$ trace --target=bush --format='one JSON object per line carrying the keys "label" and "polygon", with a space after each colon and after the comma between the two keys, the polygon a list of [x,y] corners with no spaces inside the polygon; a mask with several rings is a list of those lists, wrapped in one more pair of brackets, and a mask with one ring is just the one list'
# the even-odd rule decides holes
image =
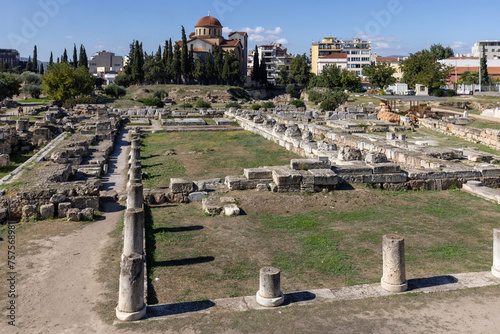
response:
{"label": "bush", "polygon": [[31,96],[32,98],[37,99],[40,97],[41,93],[41,86],[39,85],[34,84],[30,84],[23,87],[23,93],[24,93]]}
{"label": "bush", "polygon": [[334,99],[330,97],[323,101],[320,105],[320,109],[327,111],[333,111],[337,108],[338,104]]}
{"label": "bush", "polygon": [[294,84],[290,84],[286,86],[286,93],[292,95],[290,96],[294,96],[295,92],[295,86]]}
{"label": "bush", "polygon": [[211,104],[202,100],[203,99],[199,99],[196,104],[195,107],[198,108],[210,108],[211,106]]}
{"label": "bush", "polygon": [[227,108],[239,108],[242,106],[239,103],[235,102],[232,102],[228,103],[224,106]]}
{"label": "bush", "polygon": [[130,85],[130,81],[131,81],[129,76],[125,74],[120,74],[116,76],[114,82],[115,83],[120,86],[127,87]]}
{"label": "bush", "polygon": [[307,93],[309,97],[309,100],[314,103],[317,104],[323,101],[325,98],[324,94],[320,92],[313,89],[309,89]]}
{"label": "bush", "polygon": [[158,90],[153,93],[153,97],[156,97],[162,100],[166,98],[167,96],[168,98],[168,93],[164,90],[162,89],[160,89]]}
{"label": "bush", "polygon": [[155,97],[151,97],[143,99],[142,100],[141,102],[146,106],[155,106],[159,108],[163,107],[164,105],[164,104],[159,98]]}
{"label": "bush", "polygon": [[64,101],[63,106],[63,108],[67,108],[65,109],[72,108],[78,104],[98,104],[106,102],[102,95],[97,95],[99,96],[80,96],[75,98],[71,98]]}
{"label": "bush", "polygon": [[274,103],[272,102],[266,102],[262,103],[262,108],[269,109],[275,108],[276,107]]}
{"label": "bush", "polygon": [[291,100],[290,105],[293,105],[297,107],[298,108],[305,108],[306,106],[304,100],[300,99],[296,100],[292,101]]}
{"label": "bush", "polygon": [[456,91],[452,89],[448,89],[446,93],[448,97],[451,97],[456,96]]}
{"label": "bush", "polygon": [[177,107],[182,108],[193,108],[193,105],[190,103],[184,103],[182,104],[181,104]]}
{"label": "bush", "polygon": [[259,110],[261,107],[261,105],[256,103],[257,104],[253,104],[251,107],[252,110]]}
{"label": "bush", "polygon": [[437,97],[441,97],[443,95],[443,91],[440,89],[434,89],[432,92],[432,96]]}
{"label": "bush", "polygon": [[40,85],[42,84],[42,76],[39,74],[32,72],[23,72],[20,76],[21,81],[25,83],[25,84]]}
{"label": "bush", "polygon": [[113,97],[117,99],[122,96],[125,96],[126,94],[126,90],[125,88],[114,83],[111,84],[107,86],[106,86],[104,90],[106,94]]}

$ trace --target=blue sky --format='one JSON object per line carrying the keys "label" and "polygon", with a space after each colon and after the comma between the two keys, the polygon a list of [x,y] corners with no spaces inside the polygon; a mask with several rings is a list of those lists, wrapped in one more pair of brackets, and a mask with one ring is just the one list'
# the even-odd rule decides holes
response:
{"label": "blue sky", "polygon": [[0,0],[2,11],[0,48],[16,48],[24,58],[32,54],[33,46],[37,44],[39,60],[47,61],[52,50],[57,58],[66,47],[71,58],[74,43],[85,45],[89,57],[99,50],[108,50],[120,55],[125,55],[132,40],[136,39],[142,42],[146,51],[153,52],[168,38],[175,40],[181,39],[181,25],[185,27],[188,34],[193,31],[198,19],[209,14],[219,19],[227,31],[248,31],[250,38],[249,47],[272,42],[281,42],[293,53],[309,53],[311,42],[326,36],[334,36],[345,39],[361,37],[371,41],[373,51],[380,55],[406,55],[438,43],[452,47],[456,53],[469,53],[473,43],[480,39],[500,39],[500,28],[498,18],[500,11],[500,1],[428,0],[359,0],[355,1],[319,0],[300,1],[222,0],[192,0],[188,1],[134,0],[22,0],[16,1]]}

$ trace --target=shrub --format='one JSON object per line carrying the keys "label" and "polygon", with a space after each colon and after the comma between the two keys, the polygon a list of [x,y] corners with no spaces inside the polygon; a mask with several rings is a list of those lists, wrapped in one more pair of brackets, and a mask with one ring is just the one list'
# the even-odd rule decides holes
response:
{"label": "shrub", "polygon": [[42,76],[39,74],[32,72],[24,72],[20,75],[20,79],[26,84],[41,85],[42,83]]}
{"label": "shrub", "polygon": [[23,87],[23,93],[30,95],[32,98],[37,99],[40,97],[41,93],[41,86],[39,85],[34,84],[30,84]]}
{"label": "shrub", "polygon": [[257,104],[253,104],[251,107],[252,110],[259,110],[261,107],[261,105],[256,103]]}
{"label": "shrub", "polygon": [[447,90],[447,96],[450,97],[456,96],[456,91],[452,89],[448,89],[450,90]]}
{"label": "shrub", "polygon": [[227,108],[239,108],[242,106],[239,103],[235,102],[232,102],[228,103],[224,106]]}
{"label": "shrub", "polygon": [[63,106],[63,108],[67,108],[65,109],[72,108],[78,104],[97,104],[106,102],[102,95],[98,95],[100,96],[80,96],[75,98],[71,98],[64,101]]}
{"label": "shrub", "polygon": [[180,104],[179,107],[180,108],[193,108],[193,105],[190,103],[182,103],[184,104]]}
{"label": "shrub", "polygon": [[158,90],[153,93],[153,97],[156,97],[162,100],[167,97],[168,97],[168,93],[164,90],[162,89],[160,89]]}
{"label": "shrub", "polygon": [[297,107],[298,108],[305,108],[306,106],[304,100],[300,99],[296,100],[292,101],[291,100],[290,105],[293,105]]}
{"label": "shrub", "polygon": [[262,108],[270,109],[275,108],[275,104],[272,102],[268,102],[270,101],[262,103]]}
{"label": "shrub", "polygon": [[286,86],[286,93],[292,95],[290,96],[294,96],[295,92],[295,86],[294,84],[290,84]]}
{"label": "shrub", "polygon": [[202,100],[203,99],[199,99],[196,104],[195,107],[198,108],[210,108],[211,106],[211,104]]}
{"label": "shrub", "polygon": [[443,91],[440,89],[434,89],[432,92],[432,96],[437,97],[441,97],[443,95]]}
{"label": "shrub", "polygon": [[324,99],[324,94],[320,92],[313,89],[309,89],[307,93],[309,97],[309,100],[314,103],[317,104],[323,101]]}
{"label": "shrub", "polygon": [[141,103],[142,102],[145,106],[155,106],[160,108],[164,106],[164,104],[159,98],[155,97],[150,97],[148,98],[142,99]]}
{"label": "shrub", "polygon": [[338,103],[332,98],[330,97],[326,99],[320,104],[320,109],[327,111],[332,111],[336,109],[338,105]]}
{"label": "shrub", "polygon": [[120,74],[116,76],[114,82],[115,83],[120,86],[127,87],[130,85],[130,76],[129,76],[125,74]]}
{"label": "shrub", "polygon": [[117,99],[122,96],[125,96],[126,94],[126,90],[125,88],[114,83],[111,84],[107,86],[106,86],[104,90],[106,94],[113,97]]}

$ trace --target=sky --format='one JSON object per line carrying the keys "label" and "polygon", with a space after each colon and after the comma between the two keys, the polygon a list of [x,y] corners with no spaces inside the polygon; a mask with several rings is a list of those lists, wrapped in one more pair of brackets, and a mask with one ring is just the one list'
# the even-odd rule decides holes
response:
{"label": "sky", "polygon": [[84,45],[90,58],[97,51],[107,50],[123,56],[128,53],[130,43],[135,40],[142,42],[144,51],[153,52],[169,38],[181,40],[181,26],[185,27],[187,34],[194,31],[194,26],[199,19],[209,13],[223,24],[225,37],[229,31],[245,31],[249,33],[249,48],[274,42],[282,43],[293,54],[308,54],[312,43],[330,35],[344,40],[360,37],[372,42],[372,52],[381,56],[398,55],[404,56],[438,43],[444,46],[451,46],[455,53],[470,53],[472,45],[476,40],[500,39],[500,27],[498,17],[500,10],[500,1],[428,0],[371,0],[343,1],[334,0],[284,1],[240,0],[195,0],[185,1],[153,0],[0,0],[2,16],[0,23],[0,48],[13,48],[18,50],[23,58],[32,54],[34,45],[38,45],[38,60],[48,61],[51,50],[54,54],[54,59],[60,56],[66,47],[71,58],[74,44]]}

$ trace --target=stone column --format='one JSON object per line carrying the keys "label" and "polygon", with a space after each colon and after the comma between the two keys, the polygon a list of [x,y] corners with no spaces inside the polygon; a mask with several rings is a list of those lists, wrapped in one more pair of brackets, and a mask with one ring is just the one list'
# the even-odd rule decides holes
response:
{"label": "stone column", "polygon": [[270,267],[265,267],[260,269],[260,286],[259,290],[256,294],[256,299],[257,303],[263,306],[268,307],[276,307],[284,303],[284,298],[283,294],[280,289],[280,271],[278,268]]}
{"label": "stone column", "polygon": [[381,280],[381,286],[386,290],[392,292],[401,292],[406,291],[408,286],[406,278],[405,263],[404,238],[396,235],[383,235],[383,276]]}
{"label": "stone column", "polygon": [[127,187],[134,183],[142,183],[142,169],[140,166],[134,165],[132,166],[131,166],[128,173],[129,175],[129,180],[127,184]]}
{"label": "stone column", "polygon": [[491,269],[491,271],[492,275],[498,278],[500,278],[500,229],[494,229],[493,232],[493,265]]}
{"label": "stone column", "polygon": [[132,149],[136,148],[140,148],[141,144],[141,143],[140,139],[132,139],[131,143],[131,147]]}
{"label": "stone column", "polygon": [[144,253],[143,245],[144,233],[144,212],[142,208],[130,208],[126,210],[124,217],[124,243],[123,256],[129,256],[134,253],[140,254]]}
{"label": "stone column", "polygon": [[143,204],[143,185],[138,183],[132,183],[134,184],[130,184],[128,191],[127,198],[127,209],[134,208],[141,208],[142,210]]}
{"label": "stone column", "polygon": [[137,148],[132,148],[130,152],[130,161],[137,160],[141,160],[140,149],[140,147],[135,147]]}
{"label": "stone column", "polygon": [[116,315],[119,320],[126,321],[133,321],[142,319],[146,313],[146,306],[144,300],[144,260],[142,255],[134,253],[129,256],[123,257],[121,263],[118,305],[116,309]]}

